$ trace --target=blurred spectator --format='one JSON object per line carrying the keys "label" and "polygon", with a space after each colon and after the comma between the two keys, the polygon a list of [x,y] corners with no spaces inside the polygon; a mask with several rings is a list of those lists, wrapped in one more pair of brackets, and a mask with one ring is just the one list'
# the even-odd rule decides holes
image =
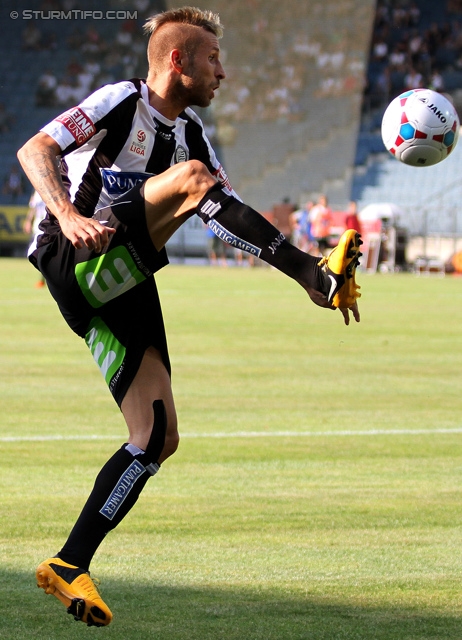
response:
{"label": "blurred spectator", "polygon": [[[47,211],[44,203],[38,192],[34,190],[29,201],[28,212],[25,219],[23,227],[24,232],[29,235],[30,235],[32,240],[39,231],[39,223],[45,218]],[[41,277],[36,283],[36,288],[41,288],[45,287],[45,280],[42,275]]]}
{"label": "blurred spectator", "polygon": [[102,53],[105,49],[105,44],[99,33],[95,27],[89,27],[86,32],[83,42],[80,47],[80,51],[83,53],[98,54]]}
{"label": "blurred spectator", "polygon": [[295,246],[303,251],[308,252],[310,248],[310,243],[312,239],[311,232],[310,212],[313,206],[312,202],[308,201],[304,206],[290,214],[289,220],[291,231],[291,241]]}
{"label": "blurred spectator", "polygon": [[389,63],[392,68],[396,70],[404,70],[406,64],[407,58],[405,45],[403,42],[395,43],[395,44],[389,57]]}
{"label": "blurred spectator", "polygon": [[360,221],[358,217],[357,204],[355,201],[350,201],[348,206],[347,213],[345,220],[346,229],[353,229],[359,233],[361,233],[361,226]]}
{"label": "blurred spectator", "polygon": [[67,39],[67,46],[72,50],[80,50],[85,40],[84,35],[79,28],[75,28],[70,34]]}
{"label": "blurred spectator", "polygon": [[418,72],[414,67],[410,67],[404,79],[404,89],[409,90],[407,89],[421,88],[423,85],[423,78],[422,74]]}
{"label": "blurred spectator", "polygon": [[0,133],[7,133],[11,128],[14,122],[14,117],[7,109],[4,103],[0,101]]}
{"label": "blurred spectator", "polygon": [[39,29],[34,23],[31,22],[30,21],[22,32],[22,46],[23,50],[28,51],[38,51],[42,49],[42,35]]}
{"label": "blurred spectator", "polygon": [[412,26],[416,26],[420,23],[421,15],[421,11],[419,7],[416,2],[412,2],[409,7],[408,11],[409,21],[409,25]]}
{"label": "blurred spectator", "polygon": [[26,181],[25,177],[20,170],[17,164],[11,166],[10,173],[6,177],[3,184],[2,193],[5,195],[9,196],[12,203],[16,202],[18,197],[23,196],[26,192]]}
{"label": "blurred spectator", "polygon": [[389,66],[385,66],[382,70],[377,76],[375,84],[373,88],[374,92],[374,97],[373,106],[378,106],[383,103],[387,103],[390,98],[392,87],[391,70]]}
{"label": "blurred spectator", "polygon": [[135,8],[142,15],[138,17],[143,17],[150,7],[150,1],[148,0],[134,0],[133,4]]}
{"label": "blurred spectator", "polygon": [[84,73],[91,74],[95,78],[101,71],[101,65],[95,56],[87,56],[87,60],[84,64]]}
{"label": "blurred spectator", "polygon": [[83,70],[82,65],[74,58],[72,58],[68,63],[66,69],[66,75],[70,78],[74,78],[78,76]]}
{"label": "blurred spectator", "polygon": [[120,29],[117,33],[115,39],[116,46],[120,47],[124,50],[128,50],[131,46],[133,42],[133,36],[136,29],[136,25],[135,21],[131,20],[126,20],[122,25]]}
{"label": "blurred spectator", "polygon": [[444,90],[444,81],[443,77],[439,71],[438,69],[435,69],[431,75],[428,87],[433,90],[439,92],[443,92]]}
{"label": "blurred spectator", "polygon": [[387,59],[389,49],[384,37],[381,34],[377,36],[373,45],[373,61],[381,62]]}
{"label": "blurred spectator", "polygon": [[77,0],[60,0],[61,9],[67,12],[72,10],[76,8],[77,6]]}
{"label": "blurred spectator", "polygon": [[35,105],[38,107],[47,107],[54,106],[56,102],[56,97],[55,93],[58,83],[57,78],[49,68],[39,77],[35,97]]}
{"label": "blurred spectator", "polygon": [[75,94],[75,87],[70,78],[64,77],[58,84],[55,92],[57,105],[65,108],[73,106],[77,102]]}
{"label": "blurred spectator", "polygon": [[332,212],[328,205],[328,200],[326,194],[320,194],[317,204],[313,206],[310,212],[311,234],[318,246],[320,252],[322,255],[329,245],[329,237],[332,220]]}
{"label": "blurred spectator", "polygon": [[[427,86],[438,91],[444,91],[444,71],[462,68],[462,25],[455,16],[462,11],[462,0],[449,0],[435,4],[435,16],[437,8],[440,12],[440,18],[422,27],[421,11],[422,3],[410,0],[378,0],[370,56],[375,65],[371,65],[371,74],[368,80],[371,105],[383,104],[387,98],[382,84],[389,72],[392,82],[392,91],[394,95],[411,88]],[[382,56],[387,46],[389,52]]]}
{"label": "blurred spectator", "polygon": [[84,66],[76,78],[77,84],[83,95],[84,98],[91,92],[91,88],[94,80],[94,74],[90,72],[86,66]]}
{"label": "blurred spectator", "polygon": [[58,47],[58,43],[56,33],[52,32],[50,32],[46,34],[46,35],[42,40],[42,49],[50,51],[55,51]]}
{"label": "blurred spectator", "polygon": [[227,266],[226,255],[226,246],[224,242],[208,227],[206,228],[207,244],[208,258],[211,265],[216,265],[220,264],[225,267]]}

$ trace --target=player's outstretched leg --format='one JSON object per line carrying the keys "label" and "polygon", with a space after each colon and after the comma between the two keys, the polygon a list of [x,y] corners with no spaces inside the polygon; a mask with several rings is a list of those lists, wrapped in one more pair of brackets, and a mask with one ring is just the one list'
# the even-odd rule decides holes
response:
{"label": "player's outstretched leg", "polygon": [[350,308],[361,295],[359,292],[360,287],[356,284],[355,279],[356,268],[358,267],[361,254],[360,249],[362,242],[360,234],[352,228],[343,233],[338,244],[328,256],[323,258],[318,264],[330,281],[330,285],[327,297],[329,302],[338,308]]}
{"label": "player's outstretched leg", "polygon": [[38,566],[36,574],[38,587],[43,588],[47,594],[51,594],[58,598],[67,608],[67,612],[74,616],[75,620],[82,621],[89,626],[107,626],[112,621],[112,613],[101,597],[95,585],[88,572],[65,562],[56,556],[43,562]]}

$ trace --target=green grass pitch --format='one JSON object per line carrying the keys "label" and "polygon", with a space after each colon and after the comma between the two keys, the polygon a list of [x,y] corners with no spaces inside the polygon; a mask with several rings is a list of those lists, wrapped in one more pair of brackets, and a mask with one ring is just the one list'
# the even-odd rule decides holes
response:
{"label": "green grass pitch", "polygon": [[97,636],[120,640],[150,639],[187,640],[445,640],[462,638],[461,566],[462,438],[462,278],[418,278],[409,274],[360,276],[362,323],[344,327],[340,314],[316,308],[299,286],[274,270],[170,266],[158,275],[173,368],[173,383],[182,438],[179,451],[149,484],[132,512],[104,542],[95,557],[91,572],[102,580],[102,594],[115,615],[108,629],[89,629],[66,614],[62,604],[35,587],[35,565],[59,549],[80,510],[100,467],[126,437],[125,423],[84,343],[66,327],[47,291],[35,289],[36,272],[25,260],[0,259],[0,637],[4,640],[71,640]]}

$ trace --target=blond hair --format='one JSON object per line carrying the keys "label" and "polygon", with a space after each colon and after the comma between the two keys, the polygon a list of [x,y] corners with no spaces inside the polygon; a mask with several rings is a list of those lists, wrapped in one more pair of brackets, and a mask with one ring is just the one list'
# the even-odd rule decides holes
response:
{"label": "blond hair", "polygon": [[144,25],[144,33],[152,35],[163,25],[169,23],[183,24],[201,27],[213,33],[217,38],[221,38],[223,34],[223,26],[221,23],[219,15],[209,10],[202,10],[196,7],[185,6],[181,8],[168,10],[157,14],[149,18]]}
{"label": "blond hair", "polygon": [[144,26],[144,32],[150,35],[147,51],[150,72],[156,73],[162,69],[166,63],[169,54],[172,48],[183,48],[191,59],[193,58],[197,47],[200,42],[200,30],[204,29],[214,34],[217,38],[221,38],[223,34],[223,28],[219,15],[208,10],[204,10],[194,7],[185,6],[181,8],[168,10],[157,14],[148,19]]}

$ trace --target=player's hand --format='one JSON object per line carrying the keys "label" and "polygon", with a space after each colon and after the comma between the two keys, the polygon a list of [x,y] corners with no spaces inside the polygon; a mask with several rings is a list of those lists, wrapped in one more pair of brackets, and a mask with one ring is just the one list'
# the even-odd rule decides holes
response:
{"label": "player's hand", "polygon": [[345,325],[349,325],[350,321],[350,316],[349,312],[351,311],[354,318],[356,322],[360,323],[360,315],[359,311],[358,304],[356,301],[351,307],[347,308],[340,308],[340,310],[342,314],[344,319]]}
{"label": "player's hand", "polygon": [[60,216],[59,221],[63,233],[71,242],[76,249],[80,249],[84,247],[99,253],[108,245],[110,235],[115,234],[115,229],[111,228],[92,218],[87,218],[79,214],[75,208],[64,216]]}
{"label": "player's hand", "polygon": [[329,309],[333,310],[337,309],[332,304],[328,302],[327,298],[324,294],[317,290],[313,288],[305,286],[301,281],[300,283],[307,292],[311,299],[313,303],[320,307]]}
{"label": "player's hand", "polygon": [[[336,307],[329,303],[326,296],[317,290],[312,288],[306,287],[302,284],[313,302],[318,306],[336,311]],[[350,310],[356,322],[360,322],[360,315],[358,305],[356,301],[351,307],[347,308],[340,308],[340,312],[341,312],[344,319],[344,323],[348,326],[350,322]]]}

